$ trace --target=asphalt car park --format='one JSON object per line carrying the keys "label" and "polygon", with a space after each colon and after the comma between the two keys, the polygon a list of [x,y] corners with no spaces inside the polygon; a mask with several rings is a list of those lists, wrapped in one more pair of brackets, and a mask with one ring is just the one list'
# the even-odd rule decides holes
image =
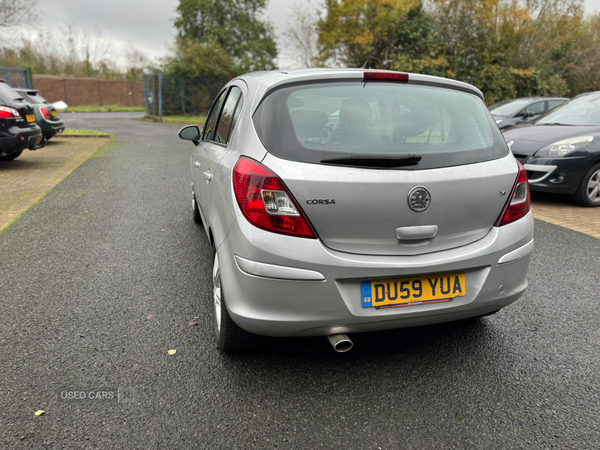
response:
{"label": "asphalt car park", "polygon": [[[117,136],[103,148],[101,157],[89,159],[0,234],[0,304],[3,312],[0,322],[0,446],[6,448],[383,448],[599,448],[600,410],[598,400],[600,380],[599,327],[597,276],[600,258],[599,239],[536,219],[535,246],[528,275],[529,285],[523,297],[494,316],[475,321],[352,335],[355,348],[346,354],[334,353],[325,338],[271,339],[245,355],[224,355],[215,349],[212,322],[212,251],[201,228],[191,221],[188,178],[189,144],[177,139],[178,125],[125,121],[122,114],[65,115],[66,127],[104,130]],[[60,391],[92,392],[119,390],[130,392],[129,402],[84,400],[61,401]]]}

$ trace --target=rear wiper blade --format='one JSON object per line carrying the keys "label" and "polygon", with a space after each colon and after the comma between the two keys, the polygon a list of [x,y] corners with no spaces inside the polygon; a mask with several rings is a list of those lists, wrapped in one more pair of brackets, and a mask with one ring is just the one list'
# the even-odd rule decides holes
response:
{"label": "rear wiper blade", "polygon": [[357,155],[335,158],[321,160],[321,163],[327,163],[354,166],[377,167],[400,167],[413,165],[417,165],[423,157],[420,155],[410,154],[408,155]]}
{"label": "rear wiper blade", "polygon": [[551,126],[549,125],[556,126],[572,126],[569,124],[565,124],[556,122],[554,123],[540,123],[536,125],[547,126]]}

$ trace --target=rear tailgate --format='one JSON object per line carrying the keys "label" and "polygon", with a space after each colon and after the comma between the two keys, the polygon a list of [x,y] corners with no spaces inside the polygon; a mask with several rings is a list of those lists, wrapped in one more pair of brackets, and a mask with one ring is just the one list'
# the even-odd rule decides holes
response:
{"label": "rear tailgate", "polygon": [[[376,169],[295,162],[281,159],[270,154],[262,161],[282,179],[303,209],[323,243],[331,249],[350,253],[380,255],[414,255],[433,252],[466,245],[484,237],[494,225],[506,203],[518,173],[517,163],[512,155],[496,160],[461,166],[424,170]],[[432,197],[429,206],[422,212],[414,211],[409,205],[409,192],[417,186],[425,187]],[[411,239],[418,230],[425,233],[421,239]],[[426,235],[433,232],[434,236]]]}
{"label": "rear tailgate", "polygon": [[35,113],[34,109],[30,104],[26,103],[15,104],[15,108],[19,111],[20,115],[23,120],[17,120],[16,125],[21,128],[28,128],[32,126],[32,125],[36,123],[35,117]]}

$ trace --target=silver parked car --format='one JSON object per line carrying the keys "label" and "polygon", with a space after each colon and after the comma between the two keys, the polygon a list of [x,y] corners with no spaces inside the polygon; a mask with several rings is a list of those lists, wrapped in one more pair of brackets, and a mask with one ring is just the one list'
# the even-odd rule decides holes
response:
{"label": "silver parked car", "polygon": [[533,221],[526,172],[509,150],[483,100],[482,93],[472,86],[451,80],[422,75],[359,69],[318,69],[287,72],[263,72],[244,75],[229,82],[215,100],[202,131],[194,125],[181,128],[180,137],[196,144],[190,160],[195,222],[202,223],[215,252],[213,272],[214,323],[219,349],[226,351],[250,347],[258,336],[328,336],[338,352],[351,349],[350,333],[432,324],[492,314],[518,299],[527,287],[526,275],[533,244]]}

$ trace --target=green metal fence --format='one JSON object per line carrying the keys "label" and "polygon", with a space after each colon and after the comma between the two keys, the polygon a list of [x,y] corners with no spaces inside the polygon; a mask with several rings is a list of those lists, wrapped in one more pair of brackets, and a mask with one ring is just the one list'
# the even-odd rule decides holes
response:
{"label": "green metal fence", "polygon": [[0,66],[0,79],[4,79],[11,87],[16,88],[31,89],[32,87],[31,78],[29,69],[25,68],[20,68],[8,67]]}
{"label": "green metal fence", "polygon": [[206,114],[214,98],[222,87],[228,80],[222,79],[188,78],[173,77],[162,74],[144,74],[144,86],[146,114],[161,119],[163,115],[188,116],[197,116]]}

